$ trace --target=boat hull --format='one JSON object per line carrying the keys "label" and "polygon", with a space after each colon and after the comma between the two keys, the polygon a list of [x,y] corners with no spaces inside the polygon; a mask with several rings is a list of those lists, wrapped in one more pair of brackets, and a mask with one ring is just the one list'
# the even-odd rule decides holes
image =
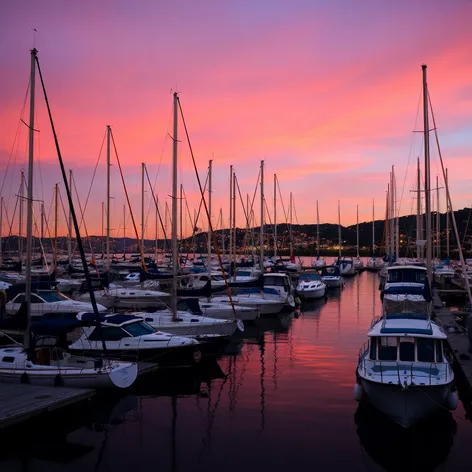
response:
{"label": "boat hull", "polygon": [[447,408],[447,400],[452,388],[452,383],[436,386],[424,386],[418,387],[412,386],[406,389],[399,385],[377,383],[361,378],[360,381],[368,401],[378,410],[391,419],[403,427],[408,428],[428,418],[442,408]]}
{"label": "boat hull", "polygon": [[326,289],[327,288],[323,287],[322,288],[312,289],[301,290],[297,290],[297,294],[302,300],[317,299],[323,298],[326,294]]}

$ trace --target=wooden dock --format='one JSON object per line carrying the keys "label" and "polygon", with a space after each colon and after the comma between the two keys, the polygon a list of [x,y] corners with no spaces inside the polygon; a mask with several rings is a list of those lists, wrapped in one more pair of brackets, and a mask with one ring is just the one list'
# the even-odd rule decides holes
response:
{"label": "wooden dock", "polygon": [[91,389],[79,389],[60,387],[46,387],[24,384],[18,384],[0,383],[0,429],[32,418],[41,414],[71,405],[86,400],[94,395],[95,391]]}
{"label": "wooden dock", "polygon": [[433,296],[433,309],[437,318],[442,324],[448,337],[447,340],[451,354],[453,354],[455,366],[461,375],[464,386],[468,391],[469,402],[472,397],[472,352],[469,341],[468,336],[464,330],[464,327],[456,321],[456,317],[461,317],[468,316],[463,312],[459,312],[455,313],[445,306],[443,304],[438,294],[434,291]]}

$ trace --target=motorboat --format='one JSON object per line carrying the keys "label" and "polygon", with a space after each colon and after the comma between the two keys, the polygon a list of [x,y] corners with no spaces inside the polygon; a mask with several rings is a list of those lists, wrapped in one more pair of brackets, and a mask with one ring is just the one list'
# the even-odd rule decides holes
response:
{"label": "motorboat", "polygon": [[454,410],[458,403],[458,395],[453,383],[454,375],[451,362],[445,350],[444,343],[447,337],[442,328],[425,315],[393,314],[374,319],[368,333],[369,340],[361,349],[359,353],[357,372],[357,380],[354,391],[354,396],[357,401],[367,400],[378,410],[394,421],[406,428],[426,419],[439,410],[444,408]]}
{"label": "motorboat", "polygon": [[230,279],[231,282],[254,282],[259,280],[261,273],[260,268],[253,266],[251,267],[246,267],[236,268],[234,275]]}
{"label": "motorboat", "polygon": [[400,265],[387,267],[387,273],[381,296],[383,307],[384,314],[397,313],[417,313],[430,314],[431,308],[431,292],[427,277],[427,269],[421,266],[407,265]]}
{"label": "motorboat", "polygon": [[[86,328],[80,338],[71,344],[68,349],[72,353],[81,353],[86,356],[102,356],[108,358],[152,362],[168,366],[190,366],[201,361],[201,345],[196,339],[174,335],[157,330],[144,321],[142,317],[137,317],[133,315],[126,315],[114,314],[102,316],[100,325]],[[95,315],[88,313],[78,314],[80,320],[87,320]]]}
{"label": "motorboat", "polygon": [[[58,291],[50,290],[39,290],[31,294],[31,307],[30,309],[32,318],[39,317],[67,317],[74,318],[78,313],[86,311],[94,311],[91,302],[73,300]],[[16,314],[25,300],[25,293],[20,293],[6,304],[6,312],[9,316]],[[103,312],[108,309],[104,306],[98,303],[97,307],[99,312]]]}
{"label": "motorboat", "polygon": [[312,271],[306,271],[301,273],[299,281],[296,290],[297,295],[302,299],[317,299],[325,297],[327,292],[327,288],[320,274],[316,272]]}
{"label": "motorboat", "polygon": [[272,289],[277,293],[285,300],[285,304],[291,307],[295,307],[294,292],[292,284],[289,275],[286,273],[264,273],[263,276],[263,288],[268,290],[268,288]]}
{"label": "motorboat", "polygon": [[354,257],[353,263],[354,267],[357,272],[362,272],[360,271],[364,270],[364,264],[362,260],[358,257],[356,257],[355,259]]}
{"label": "motorboat", "polygon": [[335,265],[331,266],[327,266],[322,270],[321,275],[322,282],[326,285],[327,288],[340,288],[344,286],[344,280],[340,272],[340,268]]}
{"label": "motorboat", "polygon": [[218,303],[211,300],[192,298],[181,298],[178,302],[178,309],[182,311],[186,311],[193,314],[202,315],[213,318],[230,319],[235,318],[244,322],[252,322],[260,318],[260,313],[257,308],[240,305],[231,305],[231,303]]}
{"label": "motorboat", "polygon": [[228,295],[212,297],[211,301],[218,303],[233,304],[237,306],[248,306],[259,311],[260,315],[272,315],[277,314],[284,309],[286,301],[278,292],[271,288],[262,289],[255,287],[253,288],[238,289],[235,294],[230,297]]}

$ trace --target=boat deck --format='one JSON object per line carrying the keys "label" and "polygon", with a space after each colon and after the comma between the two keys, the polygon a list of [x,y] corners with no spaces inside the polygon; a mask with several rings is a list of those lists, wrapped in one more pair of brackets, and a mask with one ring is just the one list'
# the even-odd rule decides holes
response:
{"label": "boat deck", "polygon": [[30,419],[38,415],[71,405],[86,400],[95,394],[95,391],[91,389],[79,389],[60,387],[47,387],[24,384],[18,384],[0,383],[0,429],[10,425]]}

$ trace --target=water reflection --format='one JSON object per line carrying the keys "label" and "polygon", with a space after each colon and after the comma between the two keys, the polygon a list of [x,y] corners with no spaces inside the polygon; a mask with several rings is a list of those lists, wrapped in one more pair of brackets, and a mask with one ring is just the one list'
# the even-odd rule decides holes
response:
{"label": "water reflection", "polygon": [[407,471],[424,472],[433,471],[441,464],[445,462],[450,452],[457,429],[457,425],[451,414],[447,412],[442,412],[430,422],[419,424],[414,427],[406,429],[385,418],[372,408],[367,405],[359,405],[354,417],[355,424],[362,448],[369,455],[372,460],[389,472]]}

